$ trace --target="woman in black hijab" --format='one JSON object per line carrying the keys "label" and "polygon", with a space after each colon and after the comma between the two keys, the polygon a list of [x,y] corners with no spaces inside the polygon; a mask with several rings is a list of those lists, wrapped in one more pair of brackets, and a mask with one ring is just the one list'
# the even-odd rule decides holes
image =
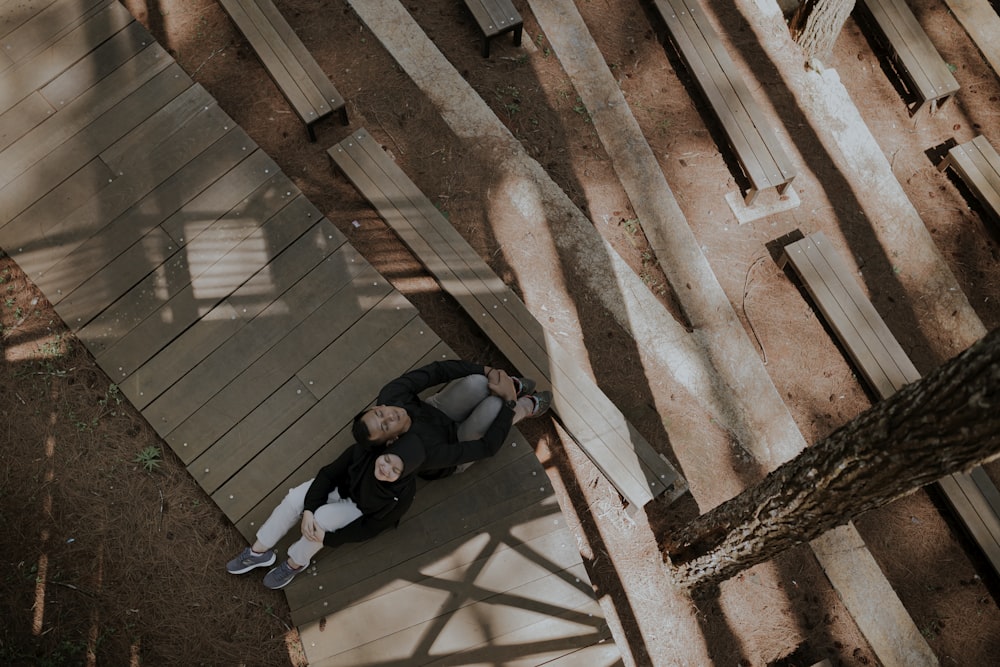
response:
{"label": "woman in black hijab", "polygon": [[320,470],[315,478],[291,490],[258,531],[256,542],[227,564],[227,570],[233,574],[242,574],[256,568],[273,565],[276,559],[273,547],[295,523],[300,523],[302,537],[289,547],[287,559],[264,577],[264,585],[273,589],[283,588],[310,563],[312,558],[323,546],[334,547],[344,543],[364,541],[397,524],[413,502],[416,486],[416,475],[426,455],[418,442],[400,441],[380,450],[355,443],[331,463]]}

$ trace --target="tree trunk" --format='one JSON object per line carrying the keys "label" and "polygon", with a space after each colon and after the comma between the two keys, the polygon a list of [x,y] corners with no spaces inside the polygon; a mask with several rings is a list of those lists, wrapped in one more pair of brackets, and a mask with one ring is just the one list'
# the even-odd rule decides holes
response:
{"label": "tree trunk", "polygon": [[802,0],[788,24],[793,38],[805,52],[808,60],[826,60],[831,52],[834,44],[854,6],[856,0]]}
{"label": "tree trunk", "polygon": [[763,481],[689,523],[665,541],[678,585],[695,588],[725,580],[742,570],[770,558],[789,547],[808,541],[864,512],[883,505],[951,473],[966,470],[1000,455],[1000,328],[924,378],[902,389],[769,474]]}

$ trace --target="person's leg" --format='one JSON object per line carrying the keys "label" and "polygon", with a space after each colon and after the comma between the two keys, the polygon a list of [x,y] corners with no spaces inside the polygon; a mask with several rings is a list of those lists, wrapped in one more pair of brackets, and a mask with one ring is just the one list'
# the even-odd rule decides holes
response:
{"label": "person's leg", "polygon": [[483,437],[499,413],[503,405],[503,400],[496,396],[488,396],[480,400],[468,414],[466,418],[459,421],[457,434],[460,441],[478,440]]}
{"label": "person's leg", "polygon": [[227,571],[232,574],[243,574],[259,567],[267,567],[273,565],[277,558],[272,548],[285,534],[293,526],[297,523],[302,512],[306,493],[312,481],[310,480],[289,491],[258,531],[256,540],[252,546],[247,548],[227,563]]}
{"label": "person's leg", "polygon": [[486,398],[490,396],[487,377],[483,375],[470,375],[454,381],[445,386],[442,390],[429,397],[426,402],[439,410],[456,422],[461,422],[466,419],[475,408]]}
{"label": "person's leg", "polygon": [[[362,515],[361,511],[352,500],[340,498],[339,493],[335,490],[329,495],[327,503],[316,510],[314,514],[317,522],[324,531],[332,532],[344,527]],[[288,556],[292,566],[296,569],[308,564],[323,546],[323,542],[316,542],[302,537],[288,548]]]}
{"label": "person's leg", "polygon": [[310,480],[290,490],[282,501],[274,510],[257,532],[257,540],[252,547],[254,551],[259,553],[273,548],[292,527],[299,524],[304,507],[305,496],[313,480]]}

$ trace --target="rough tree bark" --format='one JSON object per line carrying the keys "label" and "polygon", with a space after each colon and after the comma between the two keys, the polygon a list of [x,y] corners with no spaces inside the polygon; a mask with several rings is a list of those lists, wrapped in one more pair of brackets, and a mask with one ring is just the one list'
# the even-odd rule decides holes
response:
{"label": "rough tree bark", "polygon": [[808,60],[825,61],[831,52],[834,44],[855,4],[855,0],[802,0],[789,21],[789,27],[793,38],[805,52]]}
{"label": "rough tree bark", "polygon": [[676,584],[695,588],[717,583],[792,546],[814,538],[864,512],[890,502],[948,474],[961,471],[1000,456],[1000,328],[943,366],[878,404],[768,475],[762,482],[692,521],[664,541],[673,566]]}

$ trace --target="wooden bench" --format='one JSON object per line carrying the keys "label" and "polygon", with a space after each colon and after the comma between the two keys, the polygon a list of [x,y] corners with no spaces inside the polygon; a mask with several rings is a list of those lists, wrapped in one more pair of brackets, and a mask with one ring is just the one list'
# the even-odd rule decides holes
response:
{"label": "wooden bench", "polygon": [[945,158],[941,161],[938,168],[943,171],[950,167],[961,179],[984,206],[987,213],[1000,225],[1000,156],[984,136],[980,135],[970,141],[952,147]]}
{"label": "wooden bench", "polygon": [[655,0],[655,5],[665,23],[673,43],[717,117],[735,154],[751,184],[745,198],[746,205],[751,206],[759,191],[774,187],[782,194],[796,175],[794,168],[724,46],[696,0]]}
{"label": "wooden bench", "polygon": [[916,101],[908,105],[912,116],[925,103],[930,101],[932,113],[960,88],[949,67],[944,61],[904,0],[859,0],[855,7],[861,22],[872,27],[875,41],[890,53],[894,68]]}
{"label": "wooden bench", "polygon": [[[799,277],[813,302],[874,391],[884,400],[907,384],[919,379],[920,375],[861,288],[845,261],[820,231],[784,247],[780,263],[783,268],[790,266]],[[956,473],[943,478],[936,483],[955,513],[996,571],[1000,573],[1000,492],[982,468],[976,468],[970,473]]]}
{"label": "wooden bench", "polygon": [[270,0],[220,0],[223,7],[254,50],[279,89],[305,124],[310,140],[315,141],[314,123],[337,111],[344,126],[348,123],[345,101],[340,94],[281,14]]}
{"label": "wooden bench", "polygon": [[513,32],[513,44],[518,47],[521,43],[523,20],[510,0],[465,0],[466,5],[475,19],[483,35],[482,52],[483,57],[489,57],[491,40],[497,36],[509,32]]}
{"label": "wooden bench", "polygon": [[687,484],[674,467],[631,426],[617,408],[544,329],[518,297],[513,293],[363,128],[328,150],[331,158],[442,285],[482,329],[519,372],[537,379],[541,388],[550,384],[554,395],[553,408],[571,436],[635,510],[655,497],[665,495],[669,503],[687,490]]}

